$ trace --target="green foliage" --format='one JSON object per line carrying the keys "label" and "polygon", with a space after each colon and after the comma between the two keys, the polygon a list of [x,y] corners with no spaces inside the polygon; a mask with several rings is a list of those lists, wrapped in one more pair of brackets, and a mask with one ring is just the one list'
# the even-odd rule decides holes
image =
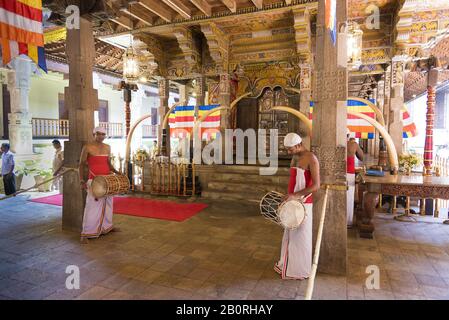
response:
{"label": "green foliage", "polygon": [[421,159],[415,154],[401,154],[399,157],[399,164],[401,168],[406,169],[412,169],[420,165],[421,165]]}

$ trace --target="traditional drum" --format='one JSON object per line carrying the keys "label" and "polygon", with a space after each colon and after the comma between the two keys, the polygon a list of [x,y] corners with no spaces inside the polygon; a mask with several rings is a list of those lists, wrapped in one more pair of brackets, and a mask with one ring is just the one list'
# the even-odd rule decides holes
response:
{"label": "traditional drum", "polygon": [[92,193],[95,198],[100,198],[106,196],[121,194],[127,193],[129,191],[130,185],[128,177],[124,175],[116,175],[112,174],[110,175],[100,175],[93,178],[91,186]]}
{"label": "traditional drum", "polygon": [[305,208],[302,201],[296,200],[282,201],[285,195],[281,193],[275,191],[271,191],[265,195],[262,199],[260,203],[260,207],[261,213],[265,218],[281,226],[288,229],[296,229],[302,224],[305,219],[307,215]]}

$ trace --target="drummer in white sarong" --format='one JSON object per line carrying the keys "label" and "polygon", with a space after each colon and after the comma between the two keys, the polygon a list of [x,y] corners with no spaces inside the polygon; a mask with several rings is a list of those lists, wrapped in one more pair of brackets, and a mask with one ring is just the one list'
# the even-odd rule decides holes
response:
{"label": "drummer in white sarong", "polygon": [[[81,242],[86,243],[88,238],[96,238],[113,230],[118,232],[118,228],[113,228],[112,220],[113,214],[113,196],[107,196],[97,199],[92,194],[90,187],[93,178],[98,175],[108,175],[112,173],[121,174],[112,166],[110,157],[111,153],[111,149],[109,145],[103,143],[106,136],[105,128],[98,127],[93,130],[95,141],[84,146],[81,153],[79,168],[79,175],[81,188],[87,190],[86,203],[83,220],[81,238]],[[89,170],[89,178],[86,182],[84,179],[84,168],[87,166]]]}
{"label": "drummer in white sarong", "polygon": [[303,223],[296,229],[290,230],[285,228],[283,237],[280,258],[274,267],[275,271],[279,273],[283,279],[297,279],[301,280],[309,277],[312,265],[312,233],[313,203],[311,193],[317,191],[320,187],[319,163],[315,155],[303,146],[301,137],[295,133],[288,133],[284,140],[284,146],[288,149],[288,153],[293,155],[290,171],[290,177],[287,200],[298,199],[305,197],[303,201],[306,211],[306,217]]}

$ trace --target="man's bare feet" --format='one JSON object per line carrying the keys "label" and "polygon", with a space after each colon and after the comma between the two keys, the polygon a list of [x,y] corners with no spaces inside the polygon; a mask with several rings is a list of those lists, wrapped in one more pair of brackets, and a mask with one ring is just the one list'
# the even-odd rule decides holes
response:
{"label": "man's bare feet", "polygon": [[83,244],[88,244],[89,242],[88,238],[84,237],[81,237],[80,239],[80,243]]}
{"label": "man's bare feet", "polygon": [[443,224],[449,225],[449,220],[445,220],[444,222],[443,220]]}

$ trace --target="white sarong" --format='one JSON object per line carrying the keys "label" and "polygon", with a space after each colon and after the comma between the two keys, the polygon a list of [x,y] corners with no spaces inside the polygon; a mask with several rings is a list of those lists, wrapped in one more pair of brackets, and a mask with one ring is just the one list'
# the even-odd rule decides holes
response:
{"label": "white sarong", "polygon": [[109,196],[103,197],[96,200],[91,191],[91,184],[92,180],[88,180],[87,184],[88,186],[88,190],[86,200],[86,204],[84,214],[81,237],[90,238],[96,238],[103,234],[105,234],[112,230],[113,226],[112,222],[113,214],[113,197]]}
{"label": "white sarong", "polygon": [[[281,250],[280,259],[275,265],[274,269],[281,275],[282,279],[304,279],[310,276],[312,265],[312,232],[313,210],[313,203],[304,203],[307,215],[303,223],[298,228],[293,230],[285,229],[283,236]],[[306,187],[306,184],[304,176],[304,170],[297,168],[296,182],[294,192],[302,190]]]}
{"label": "white sarong", "polygon": [[354,205],[355,185],[355,174],[347,173],[347,181],[348,185],[347,196],[347,226],[351,226],[353,225]]}

